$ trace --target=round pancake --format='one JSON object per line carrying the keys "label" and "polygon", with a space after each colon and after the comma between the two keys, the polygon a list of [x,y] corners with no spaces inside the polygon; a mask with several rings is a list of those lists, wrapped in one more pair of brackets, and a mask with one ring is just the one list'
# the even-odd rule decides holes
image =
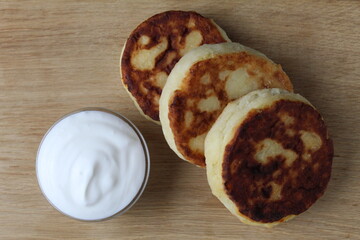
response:
{"label": "round pancake", "polygon": [[160,124],[159,119],[159,99],[164,85],[170,72],[178,60],[186,53],[190,50],[203,44],[220,43],[230,40],[224,31],[210,19],[206,18],[195,12],[173,11],[168,11],[156,15],[143,22],[131,33],[124,46],[121,58],[121,77],[123,84],[142,114],[148,119]]}
{"label": "round pancake", "polygon": [[282,88],[292,91],[293,87],[288,77],[283,71],[280,65],[274,63],[264,55],[250,48],[241,45],[237,43],[221,43],[219,44],[203,45],[189,52],[178,62],[169,76],[160,99],[160,117],[163,131],[166,139],[169,145],[177,154],[181,158],[199,166],[205,167],[204,146],[204,140],[207,133],[224,108],[229,102],[238,98],[254,90],[264,88]]}
{"label": "round pancake", "polygon": [[245,223],[255,225],[272,226],[290,219],[308,209],[324,192],[330,178],[333,153],[333,145],[328,136],[327,130],[323,120],[314,107],[302,96],[279,89],[264,89],[252,92],[241,98],[228,104],[207,135],[205,142],[205,152],[207,168],[207,178],[213,194],[236,216]]}

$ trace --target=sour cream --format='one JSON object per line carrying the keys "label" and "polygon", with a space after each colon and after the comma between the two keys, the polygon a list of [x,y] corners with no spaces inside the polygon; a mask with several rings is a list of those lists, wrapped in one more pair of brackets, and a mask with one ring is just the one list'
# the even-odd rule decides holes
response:
{"label": "sour cream", "polygon": [[103,109],[88,109],[66,115],[52,126],[44,137],[39,147],[36,164],[36,169],[39,185],[44,195],[53,206],[61,212],[71,217],[82,220],[100,220],[128,210],[135,202],[144,190],[149,174],[149,155],[145,141],[137,128],[125,118],[113,112]]}

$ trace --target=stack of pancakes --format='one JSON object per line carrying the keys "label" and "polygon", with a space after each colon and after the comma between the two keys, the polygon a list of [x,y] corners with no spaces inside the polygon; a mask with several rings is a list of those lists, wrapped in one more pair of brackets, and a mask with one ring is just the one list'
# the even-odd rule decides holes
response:
{"label": "stack of pancakes", "polygon": [[169,145],[179,157],[197,166],[206,167],[208,181],[214,195],[235,215],[243,222],[255,225],[272,226],[285,221],[307,210],[317,199],[323,195],[330,178],[333,153],[333,146],[322,118],[313,105],[303,97],[294,93],[292,83],[280,66],[258,51],[230,41],[225,32],[213,21],[194,12],[168,11],[154,16],[139,25],[131,34],[124,46],[121,59],[121,70],[122,82],[142,114],[148,119],[161,124],[165,138]]}

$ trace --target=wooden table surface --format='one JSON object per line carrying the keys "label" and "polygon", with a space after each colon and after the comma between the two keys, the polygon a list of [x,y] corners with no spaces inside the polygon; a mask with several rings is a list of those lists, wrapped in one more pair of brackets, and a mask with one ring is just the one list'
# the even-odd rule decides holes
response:
{"label": "wooden table surface", "polygon": [[[245,1],[137,1],[0,1],[0,239],[182,239],[360,239],[360,54],[360,1]],[[178,159],[165,143],[160,127],[144,119],[139,113],[121,85],[119,78],[119,57],[121,48],[129,33],[141,22],[156,13],[171,9],[194,10],[213,19],[226,30],[231,39],[259,50],[282,65],[292,80],[296,90],[310,100],[324,116],[335,145],[335,154],[331,181],[324,197],[306,212],[289,222],[271,229],[248,226],[241,223],[227,211],[217,199],[212,196],[206,181],[205,171]],[[54,122],[63,115],[74,110],[91,106],[103,107],[120,112],[134,122],[143,133],[149,145],[151,156],[151,174],[147,188],[138,203],[124,215],[100,222],[80,222],[64,216],[51,207],[39,191],[35,171],[35,161],[38,145],[43,135]]]}

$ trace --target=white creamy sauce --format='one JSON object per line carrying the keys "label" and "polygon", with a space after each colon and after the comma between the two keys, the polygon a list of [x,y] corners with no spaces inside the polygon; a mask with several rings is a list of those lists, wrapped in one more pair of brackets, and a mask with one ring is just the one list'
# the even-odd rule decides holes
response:
{"label": "white creamy sauce", "polygon": [[146,180],[148,168],[147,166],[148,154],[135,130],[126,122],[117,116],[104,111],[88,110],[68,115],[52,127],[44,138],[38,152],[37,161],[37,175],[40,187],[48,200],[60,211],[72,217],[83,220],[97,220],[109,217],[127,207],[142,190],[143,184]]}

